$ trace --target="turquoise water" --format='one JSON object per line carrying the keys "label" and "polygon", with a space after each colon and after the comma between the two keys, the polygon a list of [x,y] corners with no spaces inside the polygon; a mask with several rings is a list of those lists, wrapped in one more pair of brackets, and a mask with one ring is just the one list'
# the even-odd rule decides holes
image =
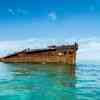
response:
{"label": "turquoise water", "polygon": [[100,65],[87,64],[77,64],[76,66],[60,65],[56,65],[50,64],[52,65],[43,64],[45,65],[37,64],[12,64],[0,63],[0,100],[100,100]]}

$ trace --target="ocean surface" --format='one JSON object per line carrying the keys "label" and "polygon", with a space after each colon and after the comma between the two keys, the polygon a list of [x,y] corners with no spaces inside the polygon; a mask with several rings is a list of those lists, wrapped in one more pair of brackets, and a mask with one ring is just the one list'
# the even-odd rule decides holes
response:
{"label": "ocean surface", "polygon": [[52,64],[20,64],[4,63],[0,63],[0,100],[100,100],[100,65],[96,64],[78,64],[75,66],[62,65]]}

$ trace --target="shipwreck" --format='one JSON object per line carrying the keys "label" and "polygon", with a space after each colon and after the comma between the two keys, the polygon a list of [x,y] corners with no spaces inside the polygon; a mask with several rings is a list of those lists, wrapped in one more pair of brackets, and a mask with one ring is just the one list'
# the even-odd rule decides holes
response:
{"label": "shipwreck", "polygon": [[69,45],[62,45],[58,46],[54,45],[48,46],[47,48],[39,49],[26,49],[19,52],[14,53],[1,58],[0,59],[1,62],[16,63],[40,63],[44,64],[49,63],[66,64],[76,64],[76,54],[78,49],[78,45],[76,42],[75,44]]}

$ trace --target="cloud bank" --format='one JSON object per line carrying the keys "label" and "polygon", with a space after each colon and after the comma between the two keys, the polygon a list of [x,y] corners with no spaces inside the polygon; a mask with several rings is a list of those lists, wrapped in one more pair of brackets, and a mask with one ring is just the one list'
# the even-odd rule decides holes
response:
{"label": "cloud bank", "polygon": [[77,57],[78,61],[83,61],[92,63],[93,62],[98,62],[99,64],[100,60],[100,39],[95,37],[92,38],[86,39],[84,39],[80,40],[79,43],[79,48]]}
{"label": "cloud bank", "polygon": [[[58,41],[54,39],[42,39],[44,38],[40,39],[34,38],[35,39],[31,38],[33,39],[22,40],[12,41],[0,41],[0,56],[4,56],[8,54],[13,53],[17,51],[20,51],[26,48],[32,48],[30,49],[41,48],[45,48],[50,45],[57,44],[63,44],[63,40]],[[66,42],[65,40],[64,42]]]}

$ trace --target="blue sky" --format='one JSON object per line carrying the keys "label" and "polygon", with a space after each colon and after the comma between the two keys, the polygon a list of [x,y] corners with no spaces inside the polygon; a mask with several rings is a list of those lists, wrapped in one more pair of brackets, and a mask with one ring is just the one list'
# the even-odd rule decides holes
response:
{"label": "blue sky", "polygon": [[47,41],[57,41],[53,43],[55,43],[60,44],[58,43],[63,43],[66,41],[77,41],[80,43],[80,47],[78,55],[79,59],[88,56],[88,59],[94,58],[95,59],[100,59],[100,57],[98,58],[99,54],[95,55],[95,58],[90,56],[93,54],[93,53],[99,51],[100,45],[100,40],[99,42],[100,36],[100,0],[0,0],[0,55],[6,53],[10,53],[8,52],[12,50],[10,49],[16,50],[25,48],[30,47],[42,47],[42,45],[40,44],[47,43],[45,44],[51,43]]}
{"label": "blue sky", "polygon": [[54,37],[59,38],[64,38],[66,39],[72,37],[80,38],[85,37],[89,37],[95,35],[100,36],[99,34],[100,18],[100,1],[98,0],[0,0],[0,23],[1,21],[0,28],[0,40],[17,40],[26,39],[31,37],[35,38],[39,37],[52,38]]}

